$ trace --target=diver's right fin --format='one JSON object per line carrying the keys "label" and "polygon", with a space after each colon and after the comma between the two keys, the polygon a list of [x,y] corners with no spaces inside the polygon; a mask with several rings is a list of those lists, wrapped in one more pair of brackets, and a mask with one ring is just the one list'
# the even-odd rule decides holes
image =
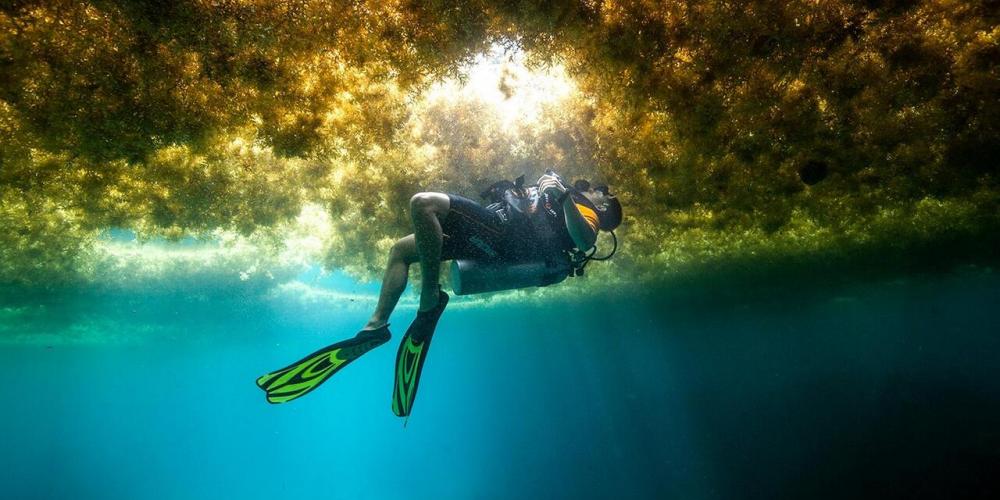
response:
{"label": "diver's right fin", "polygon": [[439,302],[434,309],[424,312],[419,312],[407,331],[400,345],[397,355],[394,378],[394,384],[392,400],[392,409],[395,415],[402,417],[408,417],[412,409],[416,394],[422,368],[428,352],[432,337],[439,319],[449,300],[449,296],[443,291],[439,291]]}

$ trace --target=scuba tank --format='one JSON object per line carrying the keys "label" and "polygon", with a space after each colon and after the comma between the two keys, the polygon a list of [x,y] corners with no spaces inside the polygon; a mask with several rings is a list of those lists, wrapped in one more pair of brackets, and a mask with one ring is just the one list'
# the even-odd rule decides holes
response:
{"label": "scuba tank", "polygon": [[466,259],[452,260],[450,278],[455,295],[466,295],[528,287],[545,286],[561,282],[573,272],[572,262],[568,259],[548,260],[539,259],[516,263],[481,261]]}
{"label": "scuba tank", "polygon": [[457,259],[452,261],[450,272],[450,281],[455,295],[466,295],[530,287],[542,287],[562,282],[569,276],[583,276],[586,265],[591,261],[606,261],[614,255],[618,248],[618,239],[612,230],[614,246],[609,254],[601,257],[595,256],[596,247],[589,252],[577,251],[563,258],[545,259],[541,258],[515,263],[499,261],[484,261],[469,259]]}

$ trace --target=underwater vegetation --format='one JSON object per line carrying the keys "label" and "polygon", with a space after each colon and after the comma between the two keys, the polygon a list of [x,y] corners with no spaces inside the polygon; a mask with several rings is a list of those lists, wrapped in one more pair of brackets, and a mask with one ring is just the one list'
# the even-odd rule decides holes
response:
{"label": "underwater vegetation", "polygon": [[[618,282],[667,284],[713,273],[765,280],[772,269],[799,269],[801,279],[864,276],[994,260],[1000,226],[997,166],[1000,146],[1000,8],[995,0],[601,1],[318,1],[238,0],[118,1],[7,0],[0,5],[0,281],[7,290],[75,288],[118,274],[140,275],[220,265],[243,283],[312,257],[362,278],[377,278],[392,240],[408,233],[407,199],[422,189],[474,194],[493,181],[555,169],[567,177],[609,182],[626,206],[619,257],[589,271]],[[480,94],[457,91],[484,57],[505,68],[496,87],[505,103],[528,91],[529,73],[561,81],[558,91],[516,120]],[[137,261],[131,248],[107,236],[117,230],[133,231],[139,241],[201,241],[216,253],[195,262],[185,256]],[[571,280],[576,289],[599,285],[598,280]]]}

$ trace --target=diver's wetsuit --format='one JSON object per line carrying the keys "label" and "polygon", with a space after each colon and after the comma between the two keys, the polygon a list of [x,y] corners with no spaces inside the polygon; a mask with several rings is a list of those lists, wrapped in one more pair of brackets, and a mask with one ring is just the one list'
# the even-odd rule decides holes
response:
{"label": "diver's wetsuit", "polygon": [[458,195],[448,194],[450,201],[450,210],[441,222],[443,241],[441,260],[466,259],[512,260],[524,252],[523,245],[509,234],[510,226],[504,222],[499,214],[489,210],[470,199]]}
{"label": "diver's wetsuit", "polygon": [[[441,260],[463,259],[494,260],[508,262],[517,262],[548,254],[554,251],[571,250],[575,245],[566,227],[562,207],[549,194],[538,194],[536,188],[530,186],[528,204],[534,208],[528,210],[533,215],[525,217],[497,204],[484,207],[472,200],[458,195],[448,194],[450,201],[450,210],[441,222],[443,237]],[[589,201],[581,195],[574,194],[572,198],[597,234],[596,213]],[[547,225],[547,231],[538,231],[537,226]],[[548,238],[538,236],[548,234]]]}

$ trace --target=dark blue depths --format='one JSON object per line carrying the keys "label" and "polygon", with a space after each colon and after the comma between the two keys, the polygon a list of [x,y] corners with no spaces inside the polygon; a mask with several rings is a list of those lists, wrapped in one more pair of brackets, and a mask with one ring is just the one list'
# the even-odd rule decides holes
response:
{"label": "dark blue depths", "polygon": [[[32,499],[387,498],[844,498],[985,497],[999,485],[989,472],[1000,470],[1000,280],[991,273],[975,272],[738,303],[668,299],[656,292],[633,298],[623,293],[597,301],[545,306],[526,304],[450,309],[443,317],[423,375],[419,397],[407,426],[389,411],[395,348],[414,312],[400,310],[393,319],[393,340],[354,363],[307,397],[284,405],[268,405],[253,382],[256,376],[355,331],[366,315],[324,307],[232,302],[201,307],[159,299],[132,320],[164,327],[137,341],[75,345],[10,345],[0,348],[3,446],[0,452],[0,490],[6,498]],[[113,301],[101,300],[72,309],[129,318]]]}

